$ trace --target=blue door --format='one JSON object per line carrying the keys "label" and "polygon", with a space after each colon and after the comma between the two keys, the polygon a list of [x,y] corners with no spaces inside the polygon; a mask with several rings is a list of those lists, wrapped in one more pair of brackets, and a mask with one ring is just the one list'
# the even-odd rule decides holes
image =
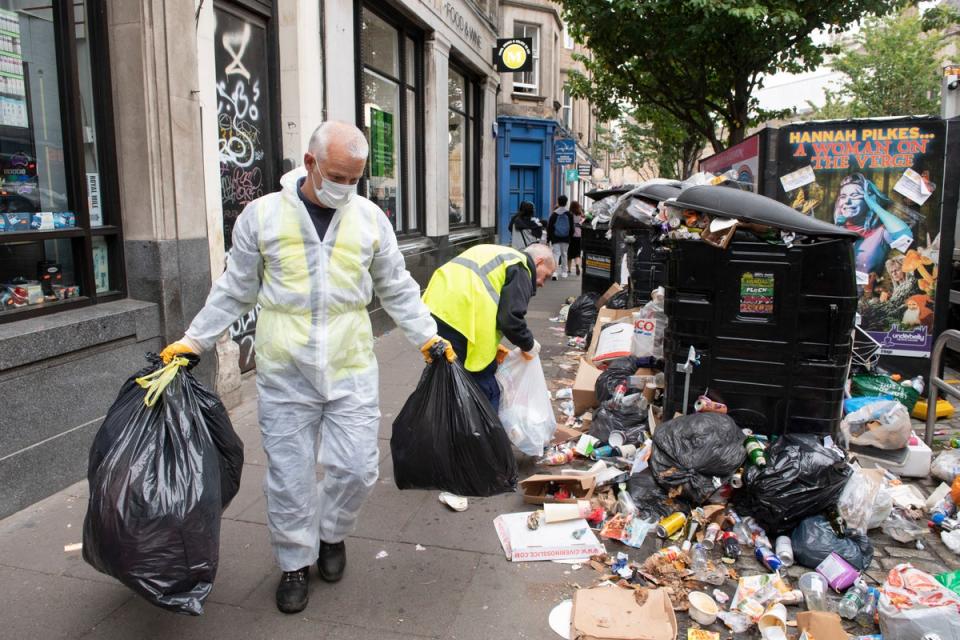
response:
{"label": "blue door", "polygon": [[[508,209],[507,222],[518,211],[520,202],[525,201],[536,203],[539,197],[540,167],[520,167],[511,167],[508,192]],[[510,236],[506,228],[500,231],[508,244]],[[540,215],[540,211],[536,211],[536,215]]]}

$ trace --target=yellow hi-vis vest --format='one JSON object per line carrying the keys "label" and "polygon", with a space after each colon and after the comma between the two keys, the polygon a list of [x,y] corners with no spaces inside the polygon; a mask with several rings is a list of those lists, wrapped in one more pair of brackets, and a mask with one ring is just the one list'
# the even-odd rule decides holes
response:
{"label": "yellow hi-vis vest", "polygon": [[515,264],[522,264],[532,278],[525,253],[499,245],[476,245],[436,270],[423,295],[423,300],[432,313],[467,338],[468,345],[465,368],[470,371],[480,371],[490,364],[495,357],[502,335],[497,326],[497,312],[507,268]]}

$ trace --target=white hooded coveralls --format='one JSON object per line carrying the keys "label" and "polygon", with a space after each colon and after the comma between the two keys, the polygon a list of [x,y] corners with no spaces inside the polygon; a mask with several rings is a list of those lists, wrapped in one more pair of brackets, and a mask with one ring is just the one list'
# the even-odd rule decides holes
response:
{"label": "white hooded coveralls", "polygon": [[[204,308],[197,314],[185,335],[203,349],[209,349],[234,321],[260,303],[255,342],[260,426],[269,466],[264,485],[272,544],[281,571],[292,571],[312,564],[318,558],[319,542],[338,543],[352,532],[361,506],[378,476],[378,370],[373,351],[372,326],[366,309],[375,291],[385,310],[414,345],[421,346],[437,333],[436,325],[420,297],[420,288],[407,271],[390,222],[376,204],[358,195],[336,211],[324,238],[320,239],[306,209],[297,193],[297,180],[306,174],[301,167],[282,176],[282,190],[249,203],[236,221],[226,270],[214,284]],[[325,476],[317,483],[315,466],[318,454]]]}

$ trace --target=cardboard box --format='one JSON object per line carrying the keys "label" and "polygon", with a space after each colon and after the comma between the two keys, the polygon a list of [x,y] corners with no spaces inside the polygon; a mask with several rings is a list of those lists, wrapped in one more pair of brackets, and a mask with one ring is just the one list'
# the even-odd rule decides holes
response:
{"label": "cardboard box", "polygon": [[[595,488],[595,476],[572,476],[545,474],[537,474],[519,482],[522,493],[523,502],[530,504],[565,503],[575,503],[579,500],[589,500],[593,495]],[[553,482],[566,487],[571,494],[571,499],[558,500],[546,497],[547,486]]]}
{"label": "cardboard box", "polygon": [[596,364],[607,362],[618,358],[630,356],[633,340],[634,328],[632,323],[620,322],[606,327],[600,334],[592,360]]}
{"label": "cardboard box", "polygon": [[551,441],[551,445],[556,446],[570,441],[571,440],[579,438],[582,434],[582,432],[563,425],[558,425],[558,426]]}
{"label": "cardboard box", "polygon": [[574,405],[574,413],[578,416],[597,407],[597,402],[595,388],[596,382],[601,372],[598,368],[593,365],[588,359],[582,357],[576,376],[572,392],[572,398]]}
{"label": "cardboard box", "polygon": [[632,324],[632,314],[639,309],[620,310],[601,307],[592,332],[591,342],[586,355],[588,360],[592,361],[593,357],[596,353],[597,346],[602,328],[604,326],[621,320]]}
{"label": "cardboard box", "polygon": [[[542,525],[534,531],[527,528],[527,520],[532,511],[499,515],[493,522],[507,559],[514,562],[559,560],[564,559],[588,559],[592,556],[606,553],[605,549],[596,537],[585,519],[579,519]],[[586,529],[585,533],[578,539],[573,536],[573,532]]]}
{"label": "cardboard box", "polygon": [[601,308],[615,295],[623,291],[623,287],[619,283],[614,283],[603,294],[598,299],[596,303],[597,308]]}
{"label": "cardboard box", "polygon": [[666,589],[650,590],[643,606],[637,604],[635,592],[631,589],[615,587],[595,587],[576,590],[573,600],[570,637],[580,640],[676,640],[678,633],[677,621]]}
{"label": "cardboard box", "polygon": [[797,614],[797,628],[802,632],[801,639],[808,638],[819,640],[847,640],[848,636],[844,629],[838,614],[830,612],[816,611],[805,611]]}

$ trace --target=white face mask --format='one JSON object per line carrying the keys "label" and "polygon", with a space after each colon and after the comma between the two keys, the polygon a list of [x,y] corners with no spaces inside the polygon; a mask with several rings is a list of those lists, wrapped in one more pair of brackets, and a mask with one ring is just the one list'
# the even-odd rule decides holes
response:
{"label": "white face mask", "polygon": [[[314,188],[315,197],[322,203],[333,208],[339,208],[347,204],[352,197],[357,193],[357,185],[349,185],[337,183],[325,178],[318,168],[317,172],[320,176],[321,180],[321,188]],[[314,178],[316,182],[316,176]]]}

